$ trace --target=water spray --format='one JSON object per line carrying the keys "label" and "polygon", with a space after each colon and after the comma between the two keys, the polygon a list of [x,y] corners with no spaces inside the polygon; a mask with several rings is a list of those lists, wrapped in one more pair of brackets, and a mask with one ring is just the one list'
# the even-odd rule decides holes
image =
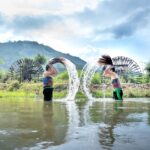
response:
{"label": "water spray", "polygon": [[65,58],[61,57],[57,58],[54,58],[49,61],[49,64],[61,63],[62,64],[66,67],[68,73],[69,79],[68,95],[67,95],[65,99],[70,100],[74,100],[79,87],[79,82],[78,73],[76,68],[74,64],[69,60]]}

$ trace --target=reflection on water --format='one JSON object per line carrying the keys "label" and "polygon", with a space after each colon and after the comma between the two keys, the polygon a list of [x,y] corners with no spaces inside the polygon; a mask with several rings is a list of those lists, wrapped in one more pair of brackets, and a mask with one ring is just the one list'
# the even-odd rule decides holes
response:
{"label": "reflection on water", "polygon": [[123,109],[120,108],[123,107],[123,103],[121,102],[114,102],[113,107],[113,109],[111,117],[109,117],[109,114],[105,114],[105,119],[104,123],[108,125],[101,127],[100,128],[100,132],[99,134],[100,138],[100,142],[104,150],[105,149],[110,149],[113,145],[114,141],[115,143],[115,138],[114,131],[113,131],[116,125],[120,123],[118,122],[125,122],[122,120],[126,119],[123,117]]}
{"label": "reflection on water", "polygon": [[58,145],[64,143],[64,138],[67,131],[68,125],[67,111],[65,105],[60,103],[45,103],[27,100],[16,101],[2,100],[0,103],[0,149],[10,149],[14,148],[19,149],[23,147],[29,147],[37,144],[37,143],[41,143],[42,148],[47,147],[51,145]]}
{"label": "reflection on water", "polygon": [[56,101],[52,103],[44,103],[43,101],[23,100],[0,99],[0,150],[13,150],[11,149],[17,150],[21,149],[24,150],[28,149],[33,150],[41,149],[60,150],[70,150],[83,149],[81,150],[116,149],[123,150],[130,149],[134,150],[137,149],[141,149],[148,150],[150,146],[150,99],[133,99],[122,102],[118,102],[110,101],[106,99],[99,102],[100,101],[73,102],[75,101]]}

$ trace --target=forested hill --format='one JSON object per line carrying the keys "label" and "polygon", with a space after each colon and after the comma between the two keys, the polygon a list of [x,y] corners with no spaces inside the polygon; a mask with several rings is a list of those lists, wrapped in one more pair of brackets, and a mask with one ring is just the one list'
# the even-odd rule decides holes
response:
{"label": "forested hill", "polygon": [[85,61],[78,57],[73,56],[69,54],[64,53],[57,51],[52,48],[48,46],[43,45],[36,42],[30,41],[16,41],[18,42],[14,42],[0,43],[0,69],[8,70],[12,63],[19,59],[27,57],[28,58],[32,58],[36,56],[38,54],[44,55],[47,59],[47,60],[54,57],[64,57],[70,60],[75,64],[78,69],[80,69],[85,65]]}

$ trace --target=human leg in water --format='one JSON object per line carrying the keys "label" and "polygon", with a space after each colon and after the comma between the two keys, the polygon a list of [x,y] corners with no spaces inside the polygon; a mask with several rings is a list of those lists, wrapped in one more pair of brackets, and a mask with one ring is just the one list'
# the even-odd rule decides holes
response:
{"label": "human leg in water", "polygon": [[123,100],[123,92],[121,88],[115,88],[113,92],[113,98],[116,100]]}

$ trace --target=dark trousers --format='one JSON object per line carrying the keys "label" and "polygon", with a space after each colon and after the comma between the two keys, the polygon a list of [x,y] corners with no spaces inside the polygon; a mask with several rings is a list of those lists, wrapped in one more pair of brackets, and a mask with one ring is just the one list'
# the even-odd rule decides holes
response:
{"label": "dark trousers", "polygon": [[44,101],[52,101],[53,95],[53,88],[45,88],[43,89]]}

